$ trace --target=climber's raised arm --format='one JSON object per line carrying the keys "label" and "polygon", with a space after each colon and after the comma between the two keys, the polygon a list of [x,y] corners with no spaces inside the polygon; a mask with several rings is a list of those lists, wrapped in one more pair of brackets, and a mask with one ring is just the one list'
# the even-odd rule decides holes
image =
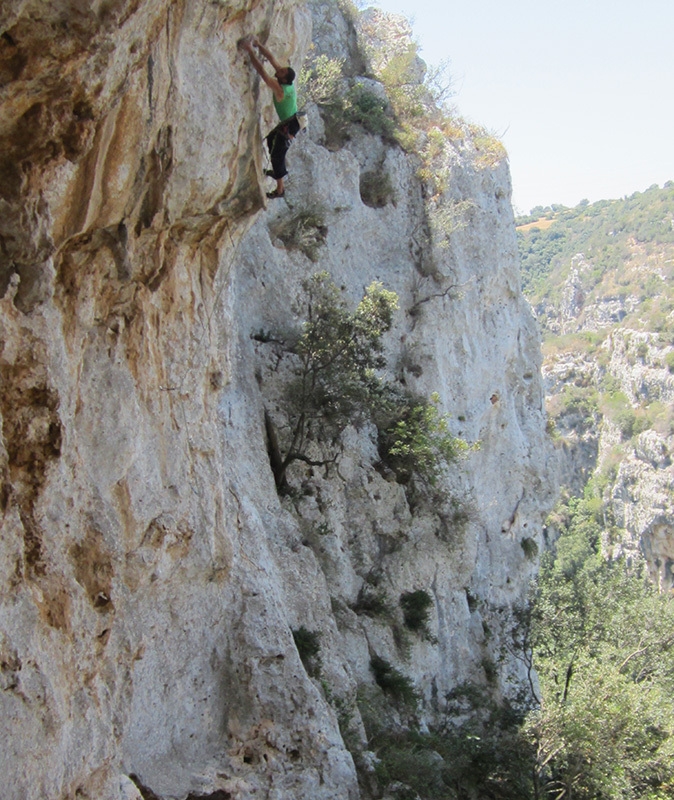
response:
{"label": "climber's raised arm", "polygon": [[276,72],[283,67],[275,60],[273,55],[270,50],[260,43],[256,36],[252,39],[252,44],[257,47],[260,53],[271,65]]}
{"label": "climber's raised arm", "polygon": [[283,88],[277,78],[269,75],[261,62],[255,54],[251,40],[241,40],[240,47],[246,51],[250,58],[252,66],[271,90],[275,98],[279,102],[283,100],[284,94]]}

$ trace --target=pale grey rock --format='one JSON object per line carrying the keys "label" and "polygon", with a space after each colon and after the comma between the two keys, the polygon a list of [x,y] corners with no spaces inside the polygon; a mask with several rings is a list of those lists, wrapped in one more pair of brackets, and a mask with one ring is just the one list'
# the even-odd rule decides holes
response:
{"label": "pale grey rock", "polygon": [[[425,699],[419,717],[426,726],[443,713],[435,700],[466,679],[485,684],[484,659],[498,659],[536,566],[521,549],[524,537],[541,542],[541,525],[555,495],[555,461],[546,437],[537,327],[520,291],[507,162],[478,167],[469,140],[448,145],[441,158],[447,185],[435,204],[461,216],[443,242],[431,244],[416,165],[399,150],[357,130],[345,148],[331,153],[322,146],[320,122],[299,137],[290,150],[287,200],[265,208],[261,134],[274,124],[270,100],[235,45],[238,37],[255,30],[280,57],[300,64],[311,43],[306,9],[296,4],[120,2],[67,12],[57,5],[12,2],[1,14],[30,65],[1,95],[1,142],[26,170],[22,184],[2,187],[7,196],[3,232],[12,242],[3,274],[0,323],[2,520],[0,542],[0,713],[10,729],[0,760],[7,800],[79,796],[102,800],[138,797],[137,786],[166,800],[223,791],[235,798],[342,800],[359,796],[354,764],[328,696],[352,701],[359,684],[374,684],[368,661],[375,651],[409,674]],[[377,452],[373,428],[346,429],[336,470],[294,470],[293,482],[307,490],[295,502],[278,499],[264,442],[264,406],[280,410],[284,369],[254,332],[290,330],[298,324],[291,307],[303,279],[318,269],[328,270],[354,305],[373,279],[398,292],[401,306],[386,345],[391,370],[424,396],[436,391],[455,433],[481,445],[441,483],[441,513],[411,509],[402,487],[376,470]],[[400,592],[424,587],[434,599],[427,639],[412,637],[409,661],[398,651],[391,626],[352,611],[365,579],[376,575],[398,617]],[[321,209],[329,231],[316,263],[281,245],[275,225],[301,208]],[[360,197],[360,174],[375,168],[389,172],[396,201],[371,209]],[[322,680],[308,676],[291,635],[301,626],[321,633]],[[520,661],[506,657],[498,676],[498,692],[506,693],[527,679]],[[329,12],[338,53],[351,54],[352,24]],[[29,111],[27,98],[38,104],[30,142],[18,122]]]}
{"label": "pale grey rock", "polygon": [[374,71],[378,74],[383,70],[396,58],[401,59],[409,71],[408,74],[413,82],[422,83],[426,73],[426,63],[414,52],[411,61],[407,63],[412,43],[412,28],[410,22],[402,15],[389,13],[377,8],[368,8],[358,17],[357,27],[366,46],[366,52],[372,64]]}
{"label": "pale grey rock", "polygon": [[120,795],[119,793],[120,800],[142,800],[142,795],[137,787],[129,777],[125,775],[121,775],[119,780],[120,782]]}
{"label": "pale grey rock", "polygon": [[311,11],[313,24],[312,33],[312,53],[324,55],[328,58],[342,62],[345,75],[349,77],[362,74],[366,71],[367,63],[359,43],[356,25],[356,17],[351,15],[345,8],[337,3],[327,3],[320,0],[310,0],[309,5]]}
{"label": "pale grey rock", "polygon": [[611,556],[625,555],[636,564],[645,558],[653,582],[662,590],[670,590],[674,585],[672,570],[674,562],[674,528],[672,524],[674,505],[672,501],[674,486],[674,478],[667,459],[667,467],[648,464],[641,460],[628,459],[621,464],[611,494],[610,509],[618,525],[625,530],[619,541],[606,540],[603,545]]}
{"label": "pale grey rock", "polygon": [[545,314],[548,328],[552,333],[563,334],[582,331],[599,331],[619,323],[639,305],[639,298],[632,295],[624,295],[595,297],[584,288],[583,276],[593,268],[591,261],[587,260],[583,253],[579,253],[571,259],[569,274],[562,287],[559,306],[544,302],[539,309],[539,313]]}
{"label": "pale grey rock", "polygon": [[652,332],[623,329],[619,329],[611,333],[607,343],[611,353],[610,372],[620,380],[622,390],[627,394],[633,404],[656,401],[668,403],[674,402],[674,377],[665,366],[665,357],[672,347],[659,341],[658,334]]}
{"label": "pale grey rock", "polygon": [[637,458],[647,463],[652,467],[662,469],[667,467],[671,462],[670,456],[666,441],[656,431],[648,430],[638,436],[635,444],[634,453]]}
{"label": "pale grey rock", "polygon": [[583,307],[585,299],[585,294],[581,278],[582,273],[586,272],[591,266],[585,259],[583,254],[577,254],[572,260],[570,273],[563,287],[560,309],[560,314],[562,321],[562,332],[566,332],[579,316]]}

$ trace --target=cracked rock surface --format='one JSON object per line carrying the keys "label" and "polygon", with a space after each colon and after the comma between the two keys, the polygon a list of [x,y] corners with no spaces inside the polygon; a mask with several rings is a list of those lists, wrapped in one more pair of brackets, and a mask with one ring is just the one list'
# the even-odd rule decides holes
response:
{"label": "cracked rock surface", "polygon": [[[437,203],[466,217],[446,243],[432,242],[417,164],[398,147],[356,129],[342,148],[328,149],[319,111],[309,106],[310,128],[290,148],[287,200],[265,208],[263,135],[274,125],[270,97],[236,48],[238,38],[254,30],[279,57],[300,65],[312,39],[307,8],[289,2],[128,0],[59,3],[6,0],[0,12],[0,479],[0,713],[7,733],[0,758],[6,800],[65,798],[357,799],[360,795],[354,762],[340,731],[335,699],[353,700],[360,685],[374,685],[369,662],[374,651],[410,675],[422,698],[418,714],[424,725],[441,719],[445,694],[462,681],[488,684],[483,664],[502,653],[512,609],[523,600],[537,564],[525,555],[522,539],[540,540],[542,520],[555,495],[555,478],[545,430],[538,335],[520,288],[507,162],[477,166],[468,141],[446,144],[447,189]],[[294,469],[295,498],[278,498],[267,454],[264,411],[280,409],[283,371],[271,345],[250,335],[297,326],[292,307],[303,278],[327,269],[353,306],[373,279],[398,293],[401,304],[385,346],[391,376],[427,397],[434,391],[456,434],[481,445],[443,481],[437,508],[415,508],[401,485],[380,469],[373,427],[346,428],[334,470]],[[400,593],[424,589],[433,597],[428,637],[411,637],[407,656],[389,622],[353,611],[359,597],[374,578],[400,618]],[[327,230],[315,262],[278,239],[279,223],[305,208],[321,209]],[[321,676],[308,675],[291,633],[303,626],[321,635]],[[367,205],[361,196],[362,175],[379,170],[389,174],[396,201]],[[344,19],[324,27],[332,36],[314,44],[353,53],[354,27]],[[525,682],[520,662],[504,659],[495,691],[505,693]],[[344,71],[357,76],[363,67],[357,59]],[[354,712],[353,727],[362,740],[362,725]]]}

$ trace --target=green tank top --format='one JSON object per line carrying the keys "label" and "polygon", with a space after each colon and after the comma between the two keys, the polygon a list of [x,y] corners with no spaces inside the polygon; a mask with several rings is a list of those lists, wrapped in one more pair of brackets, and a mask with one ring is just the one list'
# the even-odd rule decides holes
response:
{"label": "green tank top", "polygon": [[274,105],[280,120],[282,122],[297,114],[297,100],[295,87],[293,84],[287,85],[282,84],[284,95],[283,101],[279,102],[274,96]]}

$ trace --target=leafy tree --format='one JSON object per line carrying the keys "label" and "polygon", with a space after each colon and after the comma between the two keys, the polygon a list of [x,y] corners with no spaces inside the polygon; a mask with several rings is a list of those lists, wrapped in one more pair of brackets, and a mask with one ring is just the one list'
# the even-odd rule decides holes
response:
{"label": "leafy tree", "polygon": [[659,595],[642,574],[622,561],[609,562],[601,555],[601,500],[588,493],[588,497],[571,499],[561,511],[562,531],[554,557],[545,558],[534,598],[531,637],[535,665],[540,681],[540,709],[528,717],[529,734],[537,750],[536,782],[540,793],[579,800],[638,798],[674,798],[674,605],[670,598]]}
{"label": "leafy tree", "polygon": [[354,311],[350,313],[339,291],[326,272],[321,272],[304,281],[298,312],[305,321],[296,341],[287,347],[294,357],[294,374],[285,391],[287,424],[279,433],[269,412],[265,416],[270,460],[277,487],[282,492],[287,490],[287,469],[297,460],[314,465],[323,465],[335,459],[317,460],[309,458],[308,449],[311,441],[334,442],[348,425],[373,420],[379,429],[379,451],[382,458],[395,472],[401,482],[408,483],[415,477],[426,484],[433,485],[449,462],[456,459],[469,449],[464,441],[451,435],[446,417],[441,415],[434,403],[403,391],[381,376],[386,363],[383,353],[382,335],[391,328],[393,312],[397,307],[397,295],[376,282],[372,283]]}
{"label": "leafy tree", "polygon": [[464,456],[470,448],[464,440],[453,436],[449,429],[448,416],[440,414],[436,404],[439,399],[437,394],[432,395],[431,402],[423,398],[389,388],[376,412],[379,431],[379,449],[381,458],[396,474],[399,481],[408,485],[416,476],[424,485],[434,486],[448,464]]}
{"label": "leafy tree", "polygon": [[382,335],[391,328],[393,311],[397,306],[397,296],[377,283],[372,283],[354,312],[349,312],[337,288],[326,272],[320,272],[303,282],[303,293],[298,311],[305,319],[302,331],[291,350],[296,357],[295,374],[286,391],[289,424],[284,443],[280,442],[269,413],[266,419],[271,463],[277,487],[287,489],[286,473],[289,466],[297,460],[313,463],[306,454],[312,431],[312,423],[319,421],[323,435],[339,435],[347,425],[365,417],[381,392],[381,381],[375,372],[384,366]]}

